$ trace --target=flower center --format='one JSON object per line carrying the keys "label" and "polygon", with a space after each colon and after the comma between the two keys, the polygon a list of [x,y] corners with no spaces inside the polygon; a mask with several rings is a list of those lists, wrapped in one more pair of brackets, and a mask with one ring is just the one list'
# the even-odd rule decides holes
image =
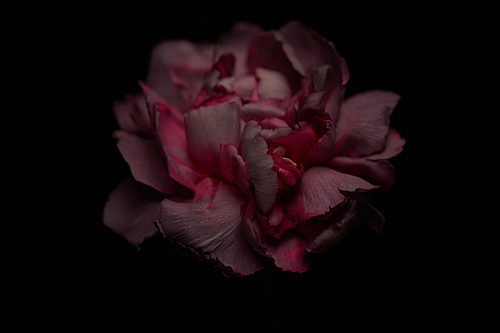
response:
{"label": "flower center", "polygon": [[295,167],[297,167],[297,163],[296,163],[291,159],[287,157],[284,157],[284,154],[285,156],[287,150],[286,147],[282,146],[277,146],[273,151],[273,153],[277,153],[279,156],[283,157],[283,161],[284,161],[294,166]]}

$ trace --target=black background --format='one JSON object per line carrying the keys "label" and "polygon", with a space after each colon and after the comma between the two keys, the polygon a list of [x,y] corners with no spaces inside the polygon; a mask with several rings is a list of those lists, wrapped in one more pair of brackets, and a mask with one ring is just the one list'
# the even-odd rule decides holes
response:
{"label": "black background", "polygon": [[[493,8],[441,7],[422,4],[391,6],[292,4],[276,8],[264,4],[208,2],[201,4],[174,5],[123,4],[107,7],[29,5],[3,9],[2,51],[6,56],[2,124],[5,205],[1,236],[1,275],[7,278],[1,288],[0,300],[7,310],[1,323],[11,330],[64,331],[147,330],[156,326],[166,331],[212,329],[237,331],[329,332],[367,328],[405,331],[417,327],[429,330],[494,327],[499,307],[493,288],[498,283],[497,216],[489,214],[497,200],[495,124],[498,65],[498,35]],[[150,50],[160,40],[184,38],[195,41],[214,41],[237,21],[244,20],[275,30],[292,19],[299,19],[335,43],[338,52],[345,58],[351,74],[346,96],[370,89],[389,89],[403,96],[392,117],[392,124],[408,142],[403,153],[392,160],[399,176],[392,190],[376,195],[375,204],[387,218],[383,237],[359,227],[333,249],[311,256],[311,266],[306,274],[266,271],[244,278],[228,278],[210,264],[173,255],[160,237],[151,239],[140,252],[102,225],[102,209],[109,193],[129,172],[110,135],[118,127],[112,115],[112,100],[139,90],[136,80],[145,78]]]}

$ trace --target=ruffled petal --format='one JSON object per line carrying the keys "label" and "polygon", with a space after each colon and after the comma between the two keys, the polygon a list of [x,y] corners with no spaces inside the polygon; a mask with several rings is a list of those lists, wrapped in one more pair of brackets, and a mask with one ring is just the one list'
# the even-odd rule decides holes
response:
{"label": "ruffled petal", "polygon": [[187,142],[191,156],[197,165],[198,169],[209,175],[215,175],[219,170],[218,158],[219,159],[220,144],[229,144],[238,145],[241,131],[240,126],[241,122],[238,110],[238,106],[234,103],[223,102],[218,104],[201,107],[195,110],[192,110],[185,114],[186,136]]}
{"label": "ruffled petal", "polygon": [[385,148],[390,123],[389,118],[399,99],[399,95],[389,91],[374,90],[355,95],[345,100],[342,105],[337,125],[337,131],[338,139],[335,154],[344,156],[357,157],[372,155],[380,152]]}
{"label": "ruffled petal", "polygon": [[376,189],[377,187],[360,178],[339,172],[327,167],[313,167],[305,172],[301,181],[297,187],[296,194],[285,206],[289,216],[295,223],[303,223],[309,218],[326,214],[332,209],[344,201],[345,195],[341,192],[362,192]]}
{"label": "ruffled petal", "polygon": [[124,131],[116,131],[113,136],[118,140],[117,145],[123,157],[129,165],[132,175],[134,179],[159,191],[166,194],[171,194],[175,192],[179,189],[179,184],[170,177],[167,169],[167,165],[158,143],[155,139],[150,139],[142,138],[136,135],[128,133]]}
{"label": "ruffled petal", "polygon": [[241,109],[243,118],[247,120],[258,120],[256,121],[262,120],[266,118],[275,117],[280,118],[285,115],[286,111],[278,106],[274,101],[266,100],[258,100],[260,101],[251,102],[243,105]]}
{"label": "ruffled petal", "polygon": [[244,275],[251,274],[263,268],[263,259],[251,246],[246,239],[241,221],[240,208],[245,199],[239,190],[229,185],[219,182],[214,195],[206,195],[200,201],[192,203],[181,203],[168,199],[163,200],[161,204],[161,216],[157,225],[164,236],[196,250],[208,258],[215,259],[229,267],[236,273]]}
{"label": "ruffled petal", "polygon": [[160,204],[163,196],[154,190],[131,179],[126,179],[110,194],[109,198],[104,207],[103,218],[104,224],[109,228],[126,239],[132,244],[136,246],[142,243],[145,239],[154,235],[157,231],[154,222],[160,215]]}
{"label": "ruffled petal", "polygon": [[254,193],[257,206],[263,214],[272,208],[276,200],[278,192],[278,182],[276,173],[272,169],[274,165],[273,159],[268,153],[268,145],[261,135],[262,130],[256,121],[251,121],[246,124],[243,132],[240,144],[240,149],[241,155],[246,163],[249,176],[254,189]]}

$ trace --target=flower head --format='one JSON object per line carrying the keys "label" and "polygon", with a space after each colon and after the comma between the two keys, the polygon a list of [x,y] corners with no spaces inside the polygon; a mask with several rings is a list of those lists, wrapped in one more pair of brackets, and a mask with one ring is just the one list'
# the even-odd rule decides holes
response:
{"label": "flower head", "polygon": [[354,226],[363,223],[380,232],[383,216],[363,198],[363,193],[377,189],[387,190],[394,183],[394,169],[387,159],[400,153],[405,142],[390,126],[389,118],[399,99],[396,93],[378,90],[361,93],[344,100],[345,86],[350,76],[346,65],[331,43],[298,22],[291,22],[276,31],[262,31],[259,27],[240,22],[215,45],[199,45],[184,41],[165,41],[153,49],[148,78],[141,84],[144,96],[131,96],[115,104],[115,114],[121,129],[115,132],[118,148],[129,165],[133,179],[126,180],[112,193],[104,211],[104,223],[136,245],[159,230],[165,237],[193,250],[200,256],[216,260],[237,274],[250,274],[272,263],[283,270],[305,272],[308,266],[308,253],[326,250],[334,245]]}

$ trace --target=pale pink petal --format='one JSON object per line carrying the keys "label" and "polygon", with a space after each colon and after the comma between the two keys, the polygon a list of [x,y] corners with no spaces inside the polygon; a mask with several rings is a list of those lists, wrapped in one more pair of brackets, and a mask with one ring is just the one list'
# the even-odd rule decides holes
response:
{"label": "pale pink petal", "polygon": [[110,194],[109,198],[104,207],[103,218],[104,224],[112,230],[126,239],[132,244],[136,246],[142,243],[145,239],[154,235],[157,231],[154,222],[160,215],[160,204],[163,198],[159,193],[152,189],[131,179],[126,179]]}
{"label": "pale pink petal", "polygon": [[133,177],[138,181],[144,184],[152,187],[160,192],[167,194],[175,193],[179,188],[179,184],[172,179],[169,175],[166,162],[156,139],[151,139],[143,138],[133,134],[130,134],[124,131],[116,131],[113,135],[117,140],[117,145],[123,157],[129,165]]}
{"label": "pale pink petal", "polygon": [[345,195],[341,192],[362,192],[376,189],[377,187],[360,178],[339,172],[327,167],[313,167],[305,172],[301,181],[296,190],[296,195],[285,206],[291,219],[297,223],[302,223],[312,217],[324,215],[332,209],[344,201]]}
{"label": "pale pink petal", "polygon": [[292,93],[288,84],[287,78],[281,73],[276,71],[258,67],[255,71],[257,78],[259,79],[258,84],[258,93],[261,99],[266,99],[270,98],[279,99],[285,99],[291,97]]}
{"label": "pale pink petal", "polygon": [[235,185],[246,195],[248,195],[250,191],[249,187],[250,183],[250,178],[247,170],[246,165],[243,159],[238,153],[236,146],[229,144],[221,144],[220,147],[219,162],[220,172],[225,181],[231,184]]}
{"label": "pale pink petal", "polygon": [[205,73],[211,68],[212,64],[211,51],[207,49],[185,40],[171,40],[162,42],[155,46],[152,52],[146,83],[157,92],[174,107],[184,112],[189,109],[193,97],[202,87]]}
{"label": "pale pink petal", "polygon": [[249,120],[262,120],[266,118],[275,117],[281,118],[285,115],[286,111],[278,106],[276,102],[271,100],[258,100],[260,101],[251,102],[243,105],[241,109],[243,118],[248,121]]}
{"label": "pale pink petal", "polygon": [[254,75],[246,75],[238,77],[232,82],[232,87],[233,89],[238,95],[243,97],[247,99],[247,100],[251,100],[253,95],[257,88],[257,81]]}
{"label": "pale pink petal", "polygon": [[218,163],[220,147],[221,144],[229,144],[238,145],[241,131],[240,126],[241,122],[237,104],[224,102],[218,104],[201,107],[195,110],[190,111],[185,114],[186,136],[187,142],[191,156],[197,165],[198,169],[210,175],[216,174],[219,168]]}
{"label": "pale pink petal", "polygon": [[276,200],[278,192],[278,185],[277,174],[272,169],[274,165],[273,159],[268,153],[269,148],[266,142],[261,135],[262,130],[256,121],[251,121],[246,124],[243,132],[240,147],[241,154],[246,164],[251,183],[253,184],[256,203],[261,212],[265,213],[271,209]]}
{"label": "pale pink petal", "polygon": [[386,144],[386,139],[389,132],[389,128],[390,122],[389,118],[399,99],[399,95],[389,91],[375,90],[357,94],[345,100],[342,105],[337,125],[337,134],[338,140],[336,146],[336,155],[355,157],[368,156],[382,151]]}
{"label": "pale pink petal", "polygon": [[384,150],[379,153],[365,157],[370,160],[375,160],[388,159],[397,155],[402,152],[404,146],[406,142],[406,140],[402,138],[398,132],[391,128],[387,137],[385,146]]}
{"label": "pale pink petal", "polygon": [[263,268],[263,259],[251,246],[247,241],[243,229],[240,207],[245,199],[238,189],[220,182],[214,196],[207,195],[197,203],[181,203],[166,199],[161,202],[161,216],[157,225],[164,236],[180,243],[197,251],[208,258],[214,259],[231,268],[235,273],[243,275],[251,274]]}
{"label": "pale pink petal", "polygon": [[259,27],[246,22],[237,22],[228,34],[222,36],[220,45],[218,46],[217,51],[220,54],[227,53],[231,53],[235,55],[234,75],[238,77],[247,73],[247,61],[248,47],[253,40],[262,33],[262,29]]}

